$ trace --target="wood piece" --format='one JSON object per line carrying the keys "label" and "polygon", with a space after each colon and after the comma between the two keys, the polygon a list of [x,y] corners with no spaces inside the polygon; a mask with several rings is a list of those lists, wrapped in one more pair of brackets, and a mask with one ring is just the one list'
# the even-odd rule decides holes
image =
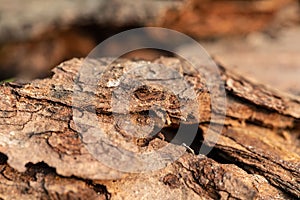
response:
{"label": "wood piece", "polygon": [[[222,135],[214,131],[223,126],[222,121],[217,120],[209,124],[212,110],[208,90],[205,84],[205,78],[189,69],[184,62],[175,58],[160,58],[152,63],[141,61],[118,60],[114,65],[107,66],[109,59],[95,60],[86,60],[87,65],[105,69],[103,74],[86,71],[94,74],[88,85],[83,86],[84,77],[78,76],[78,72],[83,65],[83,59],[75,59],[62,63],[53,70],[53,76],[45,79],[36,80],[29,83],[5,83],[0,86],[0,157],[1,163],[0,184],[0,197],[4,199],[20,198],[25,199],[33,199],[48,198],[52,199],[89,197],[103,199],[113,198],[118,199],[155,199],[159,198],[168,199],[269,199],[275,197],[279,199],[291,199],[300,197],[300,158],[299,154],[300,100],[277,92],[269,88],[249,81],[229,71],[223,66],[218,66],[225,85],[227,108]],[[107,131],[109,138],[124,148],[136,153],[146,152],[159,149],[169,143],[168,137],[176,134],[180,122],[189,127],[196,123],[199,128],[196,138],[190,146],[197,155],[188,151],[176,161],[159,170],[142,173],[130,173],[114,169],[98,161],[86,145],[97,139],[97,135],[93,135],[96,125]],[[179,85],[175,85],[180,91],[176,96],[160,86],[150,84],[145,87],[139,87],[131,93],[129,104],[130,115],[126,115],[122,109],[117,109],[110,103],[114,96],[118,84],[127,85],[118,81],[125,74],[134,80],[129,71],[138,66],[156,64],[163,64],[166,69],[153,76],[153,81],[177,80],[180,75],[190,82],[183,87],[195,87],[196,103],[202,103],[199,107],[199,124],[195,122],[196,115],[194,102],[188,98],[189,94]],[[140,125],[148,125],[152,123],[162,125],[162,130],[157,135],[149,136],[145,129],[135,129]],[[146,114],[153,106],[161,107],[162,112],[156,112],[153,118],[149,118]],[[200,145],[215,148],[206,156],[201,154]],[[181,140],[171,144],[175,150],[185,150]],[[123,125],[129,118],[134,126]],[[220,137],[214,146],[214,135]],[[179,106],[178,99],[184,103],[183,107]],[[173,74],[171,70],[177,70],[179,74]],[[88,138],[82,134],[90,134]],[[123,100],[117,98],[117,103]],[[221,118],[223,113],[219,113]]]}

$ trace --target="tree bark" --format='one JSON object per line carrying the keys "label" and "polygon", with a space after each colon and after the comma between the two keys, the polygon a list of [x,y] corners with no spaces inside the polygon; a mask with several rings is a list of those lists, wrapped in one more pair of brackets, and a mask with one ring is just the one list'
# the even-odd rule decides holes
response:
{"label": "tree bark", "polygon": [[[300,150],[299,146],[300,116],[300,98],[280,93],[257,83],[252,82],[227,70],[223,65],[217,65],[225,85],[226,99],[226,114],[213,109],[211,93],[206,86],[205,76],[200,75],[176,58],[161,58],[153,62],[164,66],[166,70],[153,77],[152,82],[167,81],[167,77],[176,81],[178,77],[170,72],[176,70],[188,83],[177,96],[162,86],[154,85],[141,86],[132,91],[128,102],[118,99],[116,91],[120,77],[127,73],[129,79],[134,77],[129,73],[131,69],[141,65],[150,65],[150,62],[120,60],[108,67],[109,59],[84,61],[90,65],[105,68],[101,74],[90,72],[94,75],[85,87],[81,85],[84,81],[80,73],[84,60],[74,59],[61,64],[54,69],[52,77],[27,83],[5,83],[0,86],[0,170],[0,199],[7,199],[218,199],[293,199],[300,198]],[[111,140],[123,147],[137,153],[156,150],[172,142],[175,149],[186,149],[181,144],[185,140],[171,141],[181,123],[188,127],[197,124],[198,130],[195,139],[179,159],[158,170],[136,173],[123,172],[108,166],[101,162],[86,148],[88,143],[94,139],[95,126],[105,130]],[[151,136],[134,129],[138,125],[148,125],[152,123],[160,124],[163,128],[156,134]],[[194,88],[199,114],[192,112],[196,103],[189,100],[189,87]],[[200,146],[214,147],[208,155],[201,154]],[[154,106],[159,107],[163,112],[156,111],[150,119],[148,115]],[[126,114],[119,108],[127,104],[131,115]],[[212,121],[211,113],[217,113],[217,120]],[[134,127],[123,125],[129,119]],[[214,145],[213,135],[219,138]],[[111,103],[114,98],[117,108]],[[90,134],[88,139],[83,134]],[[120,91],[122,97],[127,96]],[[218,130],[223,130],[219,136]],[[165,75],[162,79],[161,74]]]}

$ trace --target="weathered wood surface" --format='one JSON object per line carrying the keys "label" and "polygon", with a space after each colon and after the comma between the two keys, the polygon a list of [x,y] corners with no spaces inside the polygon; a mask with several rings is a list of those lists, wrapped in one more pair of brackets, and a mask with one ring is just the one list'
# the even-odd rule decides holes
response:
{"label": "weathered wood surface", "polygon": [[[164,116],[157,114],[155,121],[163,124],[164,129],[154,137],[148,138],[144,143],[122,130],[122,122],[114,123],[113,113],[121,118],[128,117],[124,113],[113,110],[110,103],[115,86],[115,81],[125,73],[143,61],[120,60],[109,68],[100,79],[100,75],[95,73],[93,78],[100,81],[91,81],[90,87],[75,89],[78,95],[74,104],[74,81],[80,82],[78,71],[84,60],[72,59],[56,67],[52,77],[27,83],[5,83],[0,86],[0,158],[1,164],[0,183],[0,198],[5,199],[110,199],[233,199],[295,199],[300,197],[300,134],[300,100],[274,91],[262,85],[250,82],[219,65],[221,76],[225,84],[227,109],[222,133],[209,156],[195,155],[188,151],[178,160],[164,168],[156,171],[143,173],[126,173],[111,168],[98,161],[86,148],[82,133],[77,131],[78,121],[90,123],[84,130],[88,133],[93,131],[92,126],[96,124],[109,132],[112,140],[135,152],[153,151],[169,143],[166,133],[175,134],[180,120],[188,126],[194,122],[182,112],[178,112],[179,106],[173,94],[160,87],[145,87],[135,91],[130,99],[131,123],[144,125],[150,122],[144,114],[154,105],[159,106],[168,114]],[[211,111],[209,93],[206,87],[204,78],[175,58],[161,58],[153,62],[165,65],[166,77],[177,78],[167,73],[175,69],[195,88],[199,105],[199,130],[196,139],[191,146],[196,153],[202,143],[207,146],[212,146],[211,136],[219,133],[207,132]],[[90,60],[90,64],[96,67],[105,67],[108,60]],[[211,130],[218,130],[222,122],[217,120],[210,126]],[[73,115],[76,111],[81,113],[76,125]],[[187,100],[184,108],[193,109],[193,104]],[[94,108],[97,118],[95,122],[90,116]],[[179,149],[185,149],[181,145],[172,144]],[[139,137],[145,137],[142,132],[137,132]],[[158,75],[156,81],[161,80]]]}

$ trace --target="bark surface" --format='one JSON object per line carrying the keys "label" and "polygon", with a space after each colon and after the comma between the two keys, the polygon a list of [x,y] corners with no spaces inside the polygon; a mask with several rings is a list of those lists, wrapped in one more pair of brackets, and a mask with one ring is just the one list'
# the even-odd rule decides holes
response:
{"label": "bark surface", "polygon": [[[229,71],[223,66],[218,66],[226,93],[226,113],[222,112],[221,104],[213,108],[211,94],[206,84],[205,75],[197,73],[185,63],[175,58],[160,58],[152,63],[164,66],[164,70],[155,73],[148,68],[143,68],[139,72],[153,77],[143,79],[146,84],[138,87],[130,93],[128,103],[117,96],[126,97],[125,90],[116,89],[129,87],[122,79],[126,73],[126,80],[133,80],[138,76],[130,70],[139,67],[152,64],[142,61],[119,60],[108,66],[110,59],[88,60],[72,59],[54,68],[51,78],[36,80],[30,83],[4,83],[0,87],[0,199],[7,199],[275,199],[300,199],[300,102],[299,98],[280,93],[257,83],[253,83]],[[175,151],[186,151],[180,158],[159,170],[142,173],[121,172],[100,162],[92,151],[106,142],[100,143],[94,133],[99,127],[107,134],[109,139],[122,148],[137,154],[147,152],[155,151],[167,145],[174,147]],[[181,145],[186,140],[179,138],[177,142],[172,140],[181,124],[187,128],[185,134],[189,134],[188,128],[196,124],[199,129],[189,149]],[[171,80],[179,83],[172,85],[180,91],[175,94],[156,83],[166,83]],[[215,148],[207,155],[201,155],[200,146]],[[81,73],[85,68],[92,71],[83,71],[94,75],[87,80]],[[155,134],[149,134],[154,128],[153,123],[163,128]],[[196,100],[191,100],[190,87],[196,93]],[[142,126],[149,127],[148,133],[136,128]],[[151,110],[158,107],[152,117],[147,116]],[[186,80],[187,85],[180,85],[178,80]],[[222,88],[218,89],[213,95],[218,95]],[[112,105],[112,100],[116,100],[117,106]],[[214,146],[214,137],[219,138]],[[212,112],[218,117],[212,119]],[[86,148],[91,144],[96,148]],[[175,70],[181,73],[171,73]]]}

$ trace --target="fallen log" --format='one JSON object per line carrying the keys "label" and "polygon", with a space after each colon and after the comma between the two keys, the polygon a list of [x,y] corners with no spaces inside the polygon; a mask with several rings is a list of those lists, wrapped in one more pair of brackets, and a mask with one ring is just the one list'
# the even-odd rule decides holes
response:
{"label": "fallen log", "polygon": [[[129,87],[118,80],[125,74],[131,79],[130,70],[138,65],[148,66],[152,63],[140,61],[119,60],[108,66],[108,59],[92,60],[72,59],[54,68],[52,76],[48,78],[35,80],[29,83],[3,83],[0,87],[0,183],[0,198],[7,199],[163,199],[295,199],[300,197],[300,150],[299,146],[300,116],[300,100],[296,97],[280,93],[257,83],[252,82],[229,71],[220,64],[218,66],[226,94],[226,112],[219,112],[218,105],[214,111],[212,104],[212,95],[205,84],[205,77],[198,74],[177,58],[161,58],[152,62],[165,67],[163,78],[157,74],[147,81],[154,82],[175,80],[174,87],[180,88],[180,92],[175,94],[158,85],[138,85],[130,94],[127,102],[117,96],[124,97],[123,90],[117,91],[117,87]],[[122,166],[122,158],[113,158],[105,164],[102,159],[123,148],[137,155],[157,150],[169,146],[184,153],[169,163],[161,163],[154,159],[154,163],[161,166],[144,166],[155,170],[135,171],[134,155],[132,158],[132,166],[127,166],[129,171],[117,169]],[[103,68],[100,74],[94,73],[92,78],[97,80],[86,83],[79,74],[84,61],[97,68]],[[192,126],[196,124],[197,130],[192,142],[187,146],[181,144],[186,143],[184,138],[173,140],[182,123],[185,128],[185,134],[189,134]],[[100,127],[119,148],[103,148],[109,152],[98,150],[109,143],[99,142],[97,132]],[[177,70],[182,78],[189,83],[184,87],[176,84],[179,77],[170,72]],[[198,106],[190,98],[189,87],[193,88]],[[202,154],[201,147],[213,149],[207,154]],[[146,134],[145,129],[136,129],[142,126],[149,129]],[[151,123],[161,128],[153,134],[153,130],[158,130]],[[212,113],[216,113],[216,117],[212,122]],[[82,88],[82,83],[88,85]],[[165,157],[170,160],[174,158]]]}

